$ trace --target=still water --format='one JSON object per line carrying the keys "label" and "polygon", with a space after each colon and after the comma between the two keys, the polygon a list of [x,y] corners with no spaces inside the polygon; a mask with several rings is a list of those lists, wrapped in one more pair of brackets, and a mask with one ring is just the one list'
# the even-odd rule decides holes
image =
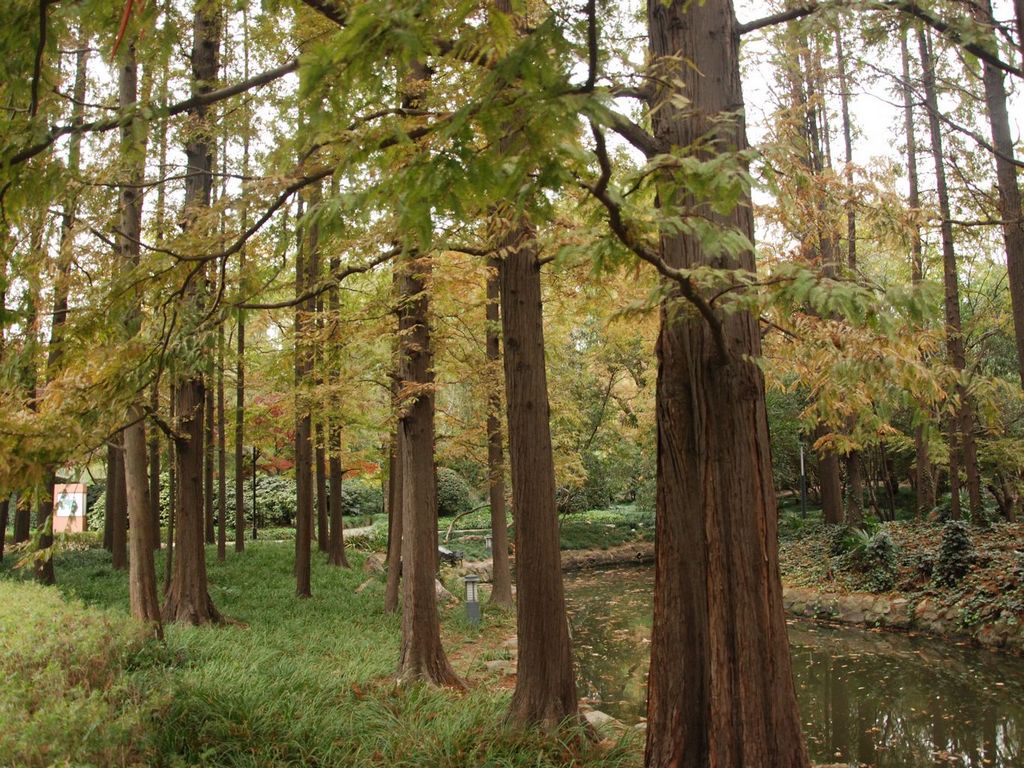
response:
{"label": "still water", "polygon": [[[930,639],[883,633],[827,627],[805,622],[790,622],[789,632],[797,694],[812,762],[862,764],[886,768],[920,768],[940,766],[1024,767],[1024,660]],[[623,568],[567,574],[566,588],[579,674],[580,695],[591,699],[593,706],[631,724],[644,716],[651,621],[650,595],[654,571],[646,568]]]}

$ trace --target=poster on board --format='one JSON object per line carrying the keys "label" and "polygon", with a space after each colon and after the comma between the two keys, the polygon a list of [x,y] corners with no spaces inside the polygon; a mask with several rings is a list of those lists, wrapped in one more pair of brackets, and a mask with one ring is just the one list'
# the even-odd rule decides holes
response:
{"label": "poster on board", "polygon": [[73,484],[55,484],[53,495],[54,502],[53,529],[54,533],[69,532],[80,532],[86,530],[86,485],[78,482]]}

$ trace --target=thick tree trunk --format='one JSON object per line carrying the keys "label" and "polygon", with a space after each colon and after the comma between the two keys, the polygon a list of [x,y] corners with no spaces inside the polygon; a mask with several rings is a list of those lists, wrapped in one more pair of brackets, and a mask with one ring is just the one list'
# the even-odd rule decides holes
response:
{"label": "thick tree trunk", "polygon": [[[155,634],[161,638],[162,632],[153,549],[159,546],[159,506],[156,498],[156,513],[151,503],[149,482],[153,482],[153,492],[159,494],[159,445],[155,438],[148,454],[141,391],[128,411],[129,424],[123,431],[123,462],[125,482],[125,501],[130,539],[129,586],[130,608],[134,617],[153,626]],[[140,120],[125,125],[121,131],[121,155],[129,170],[128,183],[120,188],[120,231],[118,236],[119,268],[128,275],[139,263],[142,217],[141,185],[144,179],[145,156],[144,141],[138,142],[145,129]],[[135,46],[133,42],[127,48],[119,69],[119,107],[126,112],[134,107],[138,100],[138,71]],[[141,328],[141,293],[126,324],[127,335],[136,336]],[[156,468],[147,475],[147,463],[151,456],[156,456]],[[154,383],[151,400],[156,400],[156,387]]]}
{"label": "thick tree trunk", "polygon": [[[488,481],[491,518],[492,546],[492,588],[489,603],[508,608],[513,605],[505,503],[504,464],[501,424],[502,400],[499,385],[494,384],[488,398]],[[489,262],[487,282],[486,329],[486,348],[487,358],[493,373],[497,373],[500,362],[500,289],[499,282],[500,260],[492,258]]]}
{"label": "thick tree trunk", "polygon": [[404,682],[425,681],[433,684],[462,688],[463,684],[450,665],[441,642],[435,587],[437,567],[437,503],[434,458],[435,439],[434,420],[435,413],[431,337],[428,318],[428,296],[425,285],[431,270],[430,256],[405,254],[400,265],[399,290],[402,301],[400,309],[400,391],[410,393],[402,405],[398,427],[401,437],[403,535],[401,541],[402,595],[402,643],[398,669],[399,679]]}
{"label": "thick tree trunk", "polygon": [[397,428],[393,445],[389,458],[389,486],[388,513],[389,519],[387,565],[387,577],[384,604],[384,612],[394,612],[398,607],[401,571],[403,529],[402,496],[402,449],[401,430]]}
{"label": "thick tree trunk", "polygon": [[30,501],[27,495],[23,493],[19,493],[16,501],[12,535],[12,543],[16,544],[28,541],[31,534],[31,506]]}
{"label": "thick tree trunk", "polygon": [[112,476],[108,474],[107,495],[110,500],[112,517],[111,524],[111,550],[113,567],[118,570],[126,570],[128,557],[127,544],[128,514],[123,444],[124,436],[122,431],[112,437],[111,444],[115,460],[115,470]]}
{"label": "thick tree trunk", "polygon": [[[919,225],[916,218],[920,209],[916,140],[914,114],[914,97],[911,85],[910,62],[907,39],[907,32],[904,28],[901,32],[901,56],[902,64],[905,132],[907,147],[907,160],[909,191],[908,203],[915,216],[911,234],[911,277],[913,285],[918,286],[923,278],[923,252]],[[935,506],[935,486],[924,425],[919,424],[915,429],[915,474],[916,516],[929,514]]]}
{"label": "thick tree trunk", "polygon": [[[1002,223],[1002,229],[1008,272],[1014,332],[1017,350],[1019,378],[1024,387],[1024,216],[1021,205],[1021,197],[1014,154],[1014,146],[1007,106],[1007,95],[1002,71],[988,62],[983,62],[983,78],[986,104],[991,130]],[[979,0],[979,15],[983,23],[992,23],[992,8],[989,0]]]}
{"label": "thick tree trunk", "polygon": [[848,486],[848,502],[846,506],[846,522],[851,525],[857,525],[863,522],[864,498],[862,453],[858,451],[851,451],[846,457],[846,466]]}
{"label": "thick tree trunk", "polygon": [[129,592],[131,613],[135,618],[152,625],[157,636],[162,636],[161,615],[157,592],[157,579],[153,551],[153,541],[158,539],[158,533],[153,531],[152,517],[148,499],[147,450],[142,408],[134,406],[129,413],[129,419],[135,422],[124,429],[126,490],[129,520],[130,544]]}
{"label": "thick tree trunk", "polygon": [[508,716],[511,722],[553,728],[577,714],[578,705],[560,564],[560,542],[555,496],[555,484],[546,374],[540,272],[533,232],[522,222],[515,230],[500,238],[499,251],[504,254],[499,275],[507,419],[515,530],[518,658],[517,678]]}
{"label": "thick tree trunk", "polygon": [[[197,370],[182,372],[174,383],[173,404],[176,422],[175,455],[177,487],[175,497],[175,564],[162,612],[164,622],[176,621],[195,625],[220,621],[220,616],[208,594],[204,541],[205,516],[203,475],[205,438],[204,423],[206,396],[204,381]],[[201,106],[190,112],[192,119],[187,137],[186,156],[189,172],[185,182],[184,217],[189,228],[196,228],[195,212],[210,205],[212,188],[213,142],[206,119],[206,108]],[[197,0],[194,7],[193,46],[191,58],[193,96],[211,90],[217,78],[221,18],[217,9],[203,0]],[[183,286],[183,302],[199,303],[198,287],[194,279]]]}
{"label": "thick tree trunk", "polygon": [[[842,499],[842,487],[840,474],[839,459],[835,451],[829,448],[817,450],[818,460],[818,469],[820,484],[820,492],[824,521],[829,524],[841,524],[844,519]],[[828,428],[820,425],[814,434],[815,440],[828,433]]]}
{"label": "thick tree trunk", "polygon": [[[655,590],[648,697],[646,765],[679,768],[807,768],[809,762],[803,742],[789,658],[777,557],[776,504],[770,461],[763,377],[748,357],[761,355],[757,319],[747,312],[716,314],[724,350],[720,350],[712,327],[677,294],[663,303],[658,346],[659,371],[656,404],[658,439]],[[660,92],[652,117],[655,136],[670,147],[690,147],[713,130],[719,141],[704,143],[707,159],[716,152],[747,149],[743,120],[721,121],[743,107],[734,14],[729,0],[694,3],[650,1],[647,8],[652,56],[671,57],[690,103],[684,112],[668,100],[678,92],[671,87]],[[683,269],[710,265],[754,271],[753,253],[713,258],[694,236],[664,234],[660,252],[666,264]],[[753,223],[748,199],[721,221],[753,240]]]}
{"label": "thick tree trunk", "polygon": [[[935,173],[939,208],[945,294],[945,317],[947,354],[951,365],[961,374],[966,368],[965,348],[962,328],[956,257],[954,247],[951,215],[946,181],[933,60],[928,33],[919,30],[919,46]],[[966,472],[970,511],[976,520],[981,511],[981,486],[974,432],[974,415],[973,402],[964,386],[958,383],[956,390],[960,402],[958,414],[951,421],[949,430],[950,458],[951,515],[955,520],[961,516],[959,493],[959,469],[962,465]]]}
{"label": "thick tree trunk", "polygon": [[196,625],[219,622],[221,617],[208,594],[204,539],[203,475],[205,395],[203,380],[197,376],[177,383],[175,387],[175,399],[176,433],[181,436],[175,439],[176,488],[174,513],[175,519],[174,567],[162,611],[162,618],[166,623],[175,622]]}

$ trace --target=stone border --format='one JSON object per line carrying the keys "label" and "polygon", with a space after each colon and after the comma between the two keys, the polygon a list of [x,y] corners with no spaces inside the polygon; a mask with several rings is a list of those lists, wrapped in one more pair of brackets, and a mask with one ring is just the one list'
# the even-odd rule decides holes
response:
{"label": "stone border", "polygon": [[896,631],[913,631],[942,638],[972,641],[989,650],[1024,654],[1024,623],[1012,613],[1002,612],[995,620],[973,626],[964,626],[963,619],[965,607],[960,603],[945,607],[933,598],[926,597],[916,600],[896,595],[880,595],[856,592],[847,594],[823,592],[811,588],[783,586],[783,602],[786,613],[798,617],[829,621],[861,627],[886,629]]}

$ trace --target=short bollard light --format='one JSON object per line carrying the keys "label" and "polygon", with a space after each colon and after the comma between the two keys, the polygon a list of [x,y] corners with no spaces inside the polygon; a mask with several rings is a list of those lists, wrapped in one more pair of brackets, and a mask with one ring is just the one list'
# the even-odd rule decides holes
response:
{"label": "short bollard light", "polygon": [[467,618],[471,624],[479,624],[481,617],[480,605],[478,595],[478,586],[480,579],[476,574],[469,573],[464,577],[465,587],[465,594]]}
{"label": "short bollard light", "polygon": [[485,542],[487,552],[492,552],[493,541],[491,535],[485,535]]}

